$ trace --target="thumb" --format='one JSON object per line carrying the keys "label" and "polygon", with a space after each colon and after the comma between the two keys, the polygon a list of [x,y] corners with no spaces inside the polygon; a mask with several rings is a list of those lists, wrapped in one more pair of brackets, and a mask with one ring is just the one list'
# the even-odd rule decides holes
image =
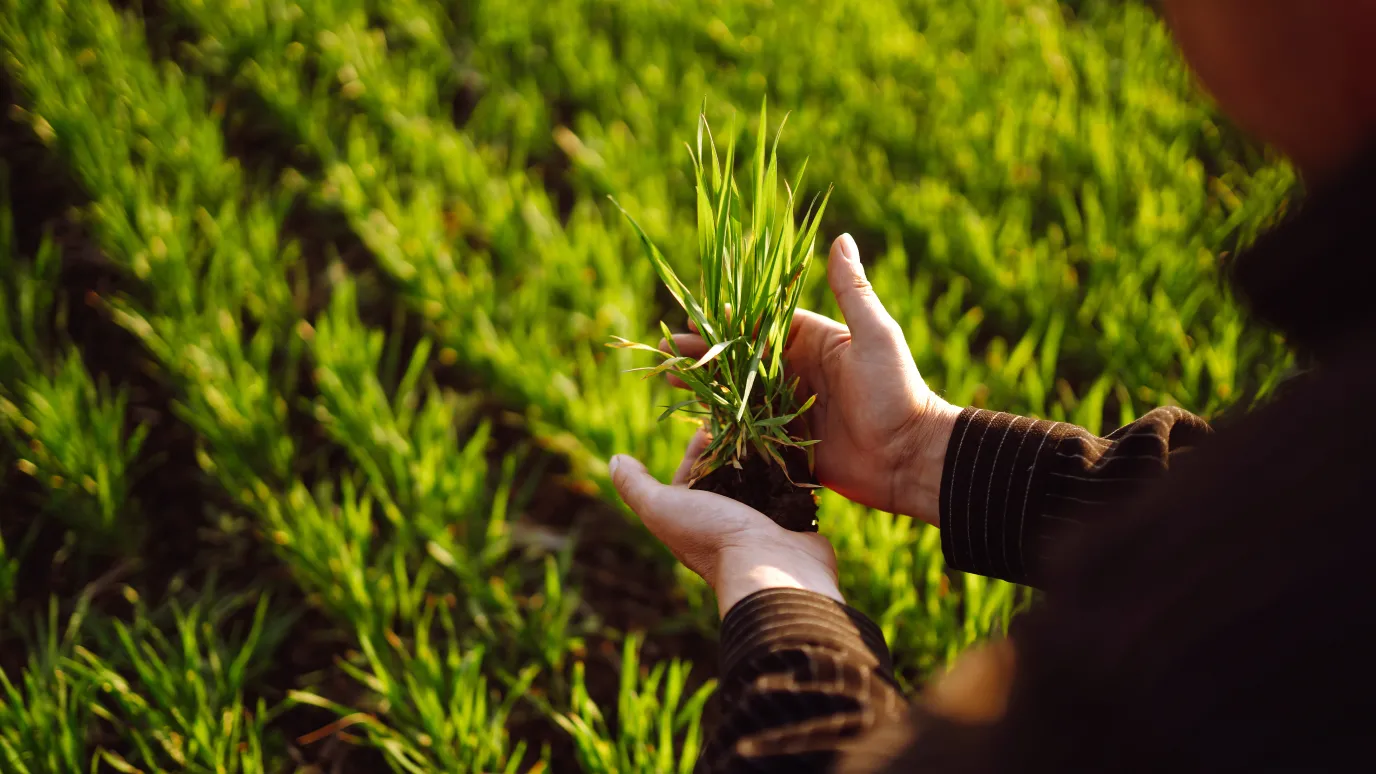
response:
{"label": "thumb", "polygon": [[615,455],[609,462],[609,469],[612,483],[627,506],[644,520],[646,513],[651,512],[655,496],[664,485],[654,478],[640,461],[626,455]]}
{"label": "thumb", "polygon": [[713,538],[699,533],[695,528],[708,519],[686,520],[682,516],[696,512],[703,512],[702,503],[692,504],[693,498],[715,498],[716,495],[663,484],[653,477],[642,463],[625,455],[616,455],[609,463],[612,481],[623,500],[640,519],[643,525],[662,542],[687,567],[705,578],[711,578],[712,556],[715,550]]}
{"label": "thumb", "polygon": [[854,341],[860,346],[891,338],[894,322],[879,300],[865,274],[856,243],[848,233],[840,236],[833,243],[829,257],[827,273],[829,285],[837,301]]}

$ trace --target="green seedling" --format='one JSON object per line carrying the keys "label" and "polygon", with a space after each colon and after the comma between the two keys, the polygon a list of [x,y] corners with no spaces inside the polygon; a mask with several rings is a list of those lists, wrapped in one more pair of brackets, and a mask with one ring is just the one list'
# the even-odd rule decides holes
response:
{"label": "green seedling", "polygon": [[[674,374],[688,386],[693,396],[666,408],[661,419],[680,412],[702,416],[712,439],[691,471],[694,485],[733,496],[752,505],[772,504],[776,521],[796,529],[815,528],[815,501],[804,491],[810,512],[801,499],[784,497],[768,479],[781,477],[797,491],[808,488],[811,476],[813,443],[800,419],[815,399],[797,395],[798,379],[788,379],[784,359],[785,345],[813,256],[819,222],[831,192],[814,196],[800,222],[794,223],[806,167],[805,160],[791,185],[783,180],[784,196],[780,195],[777,153],[779,134],[766,151],[766,107],[761,108],[759,137],[750,167],[752,195],[747,205],[732,176],[735,154],[734,138],[728,142],[724,158],[719,156],[705,116],[699,118],[696,147],[688,146],[696,178],[698,243],[701,272],[698,294],[693,294],[632,216],[627,213],[655,270],[708,347],[703,355],[691,358],[680,352],[666,324],[661,323],[670,352],[618,337],[613,346],[649,352],[661,358],[660,364],[639,369],[647,377]],[[736,472],[718,476],[727,467]]]}
{"label": "green seedling", "polygon": [[709,680],[694,689],[689,679],[693,664],[677,659],[650,664],[642,662],[640,650],[643,637],[632,633],[623,642],[619,683],[614,716],[589,695],[584,662],[574,662],[570,712],[556,712],[538,696],[533,700],[571,738],[581,770],[594,774],[610,773],[635,774],[642,772],[689,774],[696,764],[703,731],[701,720],[702,709],[716,688],[716,680]]}

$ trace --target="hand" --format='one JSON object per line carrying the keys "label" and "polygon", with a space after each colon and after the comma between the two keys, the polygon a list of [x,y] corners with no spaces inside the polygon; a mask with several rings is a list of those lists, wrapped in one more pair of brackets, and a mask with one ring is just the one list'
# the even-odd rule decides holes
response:
{"label": "hand", "polygon": [[[919,374],[900,328],[884,308],[867,279],[854,240],[846,233],[833,242],[827,268],[828,282],[848,325],[802,309],[796,313],[784,355],[790,372],[800,378],[799,397],[816,393],[817,401],[804,417],[814,438],[821,440],[815,448],[816,473],[821,484],[852,500],[877,509],[914,516],[932,524],[937,524],[940,480],[947,445],[960,410],[930,391]],[[685,356],[701,356],[707,347],[697,334],[678,334],[674,342]],[[671,376],[670,381],[681,387],[684,383]]]}
{"label": "hand", "polygon": [[794,588],[815,591],[841,602],[835,553],[829,541],[817,533],[796,533],[783,529],[765,515],[728,497],[687,487],[690,469],[710,440],[704,432],[699,432],[690,445],[671,486],[658,482],[639,461],[624,455],[615,455],[609,463],[612,481],[624,501],[685,566],[699,575],[714,589],[722,618],[739,601],[754,592],[769,588]]}

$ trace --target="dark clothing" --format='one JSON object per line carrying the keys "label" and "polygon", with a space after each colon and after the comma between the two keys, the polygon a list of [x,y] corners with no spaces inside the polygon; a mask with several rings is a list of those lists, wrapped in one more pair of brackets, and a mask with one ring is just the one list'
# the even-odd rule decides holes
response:
{"label": "dark clothing", "polygon": [[1263,407],[1212,432],[1200,419],[1177,408],[1158,409],[1102,440],[1077,427],[977,410],[962,413],[947,452],[939,502],[943,552],[950,567],[1043,587],[1046,599],[1014,621],[1016,668],[1006,710],[996,723],[961,725],[901,696],[891,676],[889,654],[876,627],[856,611],[808,591],[774,590],[754,594],[728,612],[722,627],[722,722],[704,748],[700,771],[826,771],[841,758],[849,771],[1345,770],[1369,758],[1376,673],[1365,634],[1376,589],[1376,511],[1370,491],[1376,472],[1376,323],[1376,264],[1367,235],[1376,222],[1376,153],[1344,180],[1311,196],[1304,207],[1233,262],[1233,285],[1257,316],[1279,330],[1313,367]]}
{"label": "dark clothing", "polygon": [[[1110,513],[1100,505],[1122,501],[1144,482],[1169,470],[1173,453],[1207,435],[1208,428],[1200,419],[1179,409],[1163,407],[1103,439],[1072,425],[967,408],[959,417],[947,451],[940,500],[943,552],[951,568],[1040,586],[1053,550],[1069,536]],[[722,624],[722,723],[704,751],[702,771],[825,771],[841,745],[857,734],[904,715],[909,708],[893,680],[889,653],[878,628],[858,611],[811,592],[778,589],[756,593],[731,608]]]}

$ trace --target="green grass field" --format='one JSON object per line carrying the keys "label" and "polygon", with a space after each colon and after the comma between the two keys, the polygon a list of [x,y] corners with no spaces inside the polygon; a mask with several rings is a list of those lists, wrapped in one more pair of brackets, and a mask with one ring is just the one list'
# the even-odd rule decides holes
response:
{"label": "green grass field", "polygon": [[[605,346],[614,334],[652,342],[671,304],[610,194],[629,209],[680,272],[696,278],[695,196],[687,151],[704,98],[714,128],[737,119],[742,143],[778,127],[755,125],[765,96],[774,121],[791,110],[779,155],[788,175],[807,156],[813,190],[834,183],[821,238],[855,234],[881,297],[904,328],[922,374],[950,400],[1107,428],[1168,402],[1208,415],[1250,404],[1290,368],[1280,342],[1247,326],[1218,283],[1223,256],[1250,241],[1295,187],[1291,169],[1243,140],[1196,91],[1159,20],[1137,3],[1039,0],[827,0],[820,2],[668,0],[0,0],[3,181],[0,224],[0,772],[688,772],[712,715],[716,612],[711,597],[620,507],[607,479],[607,457],[628,451],[667,475],[693,427],[656,418],[675,399],[666,384],[622,373],[645,362]],[[819,520],[840,553],[844,593],[883,626],[904,681],[915,687],[966,645],[1004,626],[1028,597],[1010,585],[945,572],[936,531],[824,495]],[[803,304],[836,314],[815,271]]]}

